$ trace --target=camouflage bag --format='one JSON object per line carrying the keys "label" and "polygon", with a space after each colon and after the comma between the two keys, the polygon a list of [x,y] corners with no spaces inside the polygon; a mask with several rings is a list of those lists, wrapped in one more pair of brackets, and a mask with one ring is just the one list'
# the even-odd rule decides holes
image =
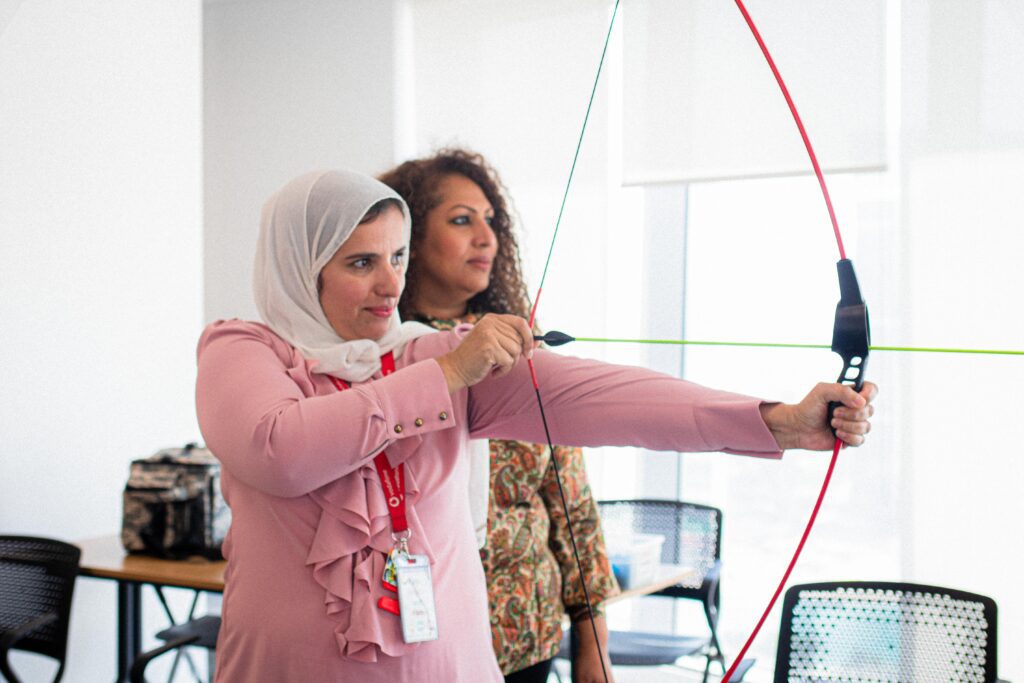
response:
{"label": "camouflage bag", "polygon": [[197,555],[220,559],[222,542],[230,524],[230,511],[222,496],[220,488],[220,464],[208,449],[189,444],[182,448],[164,449],[150,457],[133,461],[124,493],[124,508],[121,541],[127,551],[173,558]]}

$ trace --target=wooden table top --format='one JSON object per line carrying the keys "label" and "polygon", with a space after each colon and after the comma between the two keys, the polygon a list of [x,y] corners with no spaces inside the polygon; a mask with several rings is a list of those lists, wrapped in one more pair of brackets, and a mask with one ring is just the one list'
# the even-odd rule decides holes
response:
{"label": "wooden table top", "polygon": [[200,557],[192,557],[181,560],[169,560],[139,555],[129,555],[122,546],[119,535],[112,535],[75,542],[82,551],[80,566],[80,575],[123,581],[131,581],[217,592],[223,592],[226,561],[213,561]]}
{"label": "wooden table top", "polygon": [[649,595],[694,577],[697,573],[694,568],[682,565],[662,564],[658,568],[654,580],[645,584],[627,589],[623,589],[618,595],[609,598],[604,602],[612,603],[631,598]]}

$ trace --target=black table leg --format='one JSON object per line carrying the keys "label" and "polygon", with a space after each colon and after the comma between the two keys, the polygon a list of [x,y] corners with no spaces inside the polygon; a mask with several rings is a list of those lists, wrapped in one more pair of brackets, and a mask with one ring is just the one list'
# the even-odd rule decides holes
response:
{"label": "black table leg", "polygon": [[118,615],[117,674],[116,683],[129,683],[129,675],[131,667],[135,659],[141,651],[141,584],[127,581],[118,581]]}

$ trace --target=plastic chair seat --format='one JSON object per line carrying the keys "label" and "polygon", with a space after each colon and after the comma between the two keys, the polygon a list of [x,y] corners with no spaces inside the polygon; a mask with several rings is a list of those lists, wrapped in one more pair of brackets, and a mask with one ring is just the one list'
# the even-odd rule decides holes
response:
{"label": "plastic chair seat", "polygon": [[669,634],[622,631],[614,631],[609,634],[608,650],[610,659],[613,665],[646,666],[671,665],[681,657],[703,653],[708,644],[708,639],[692,636],[681,636]]}
{"label": "plastic chair seat", "polygon": [[[703,653],[708,643],[708,638],[684,636],[661,633],[650,633],[626,631],[611,631],[609,635],[607,653],[613,666],[617,665],[630,666],[657,666],[673,664],[681,657]],[[570,634],[565,632],[557,657],[569,660],[570,646]]]}

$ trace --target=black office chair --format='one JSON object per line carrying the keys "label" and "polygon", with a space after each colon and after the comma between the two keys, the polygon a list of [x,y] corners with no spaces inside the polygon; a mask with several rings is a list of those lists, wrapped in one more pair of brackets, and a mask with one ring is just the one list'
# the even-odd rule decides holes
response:
{"label": "black office chair", "polygon": [[826,582],[791,586],[785,595],[774,679],[775,683],[797,680],[840,680],[852,683],[883,681],[955,681],[997,682],[997,611],[995,601],[984,596],[952,589],[908,583],[872,582]]}
{"label": "black office chair", "polygon": [[190,620],[181,624],[175,625],[156,634],[158,638],[165,641],[163,645],[139,655],[133,664],[130,673],[130,679],[132,683],[146,683],[145,670],[151,661],[168,652],[191,646],[203,647],[211,651],[215,650],[221,621],[219,616],[208,615]]}
{"label": "black office chair", "polygon": [[19,682],[9,663],[9,652],[13,649],[37,653],[56,659],[59,665],[54,679],[55,683],[61,679],[64,672],[73,589],[78,572],[81,551],[76,546],[52,539],[18,536],[0,536],[0,672],[9,683]]}
{"label": "black office chair", "polygon": [[717,633],[720,599],[719,587],[722,513],[718,508],[680,501],[647,499],[602,501],[598,503],[603,530],[610,535],[637,533],[657,534],[665,536],[661,559],[662,563],[687,565],[697,570],[692,580],[663,589],[652,595],[700,601],[709,627],[708,636],[689,636],[670,634],[627,631],[612,631],[609,635],[609,657],[613,665],[636,666],[670,665],[683,656],[702,655],[706,658],[704,677],[706,682],[713,661],[726,668]]}

